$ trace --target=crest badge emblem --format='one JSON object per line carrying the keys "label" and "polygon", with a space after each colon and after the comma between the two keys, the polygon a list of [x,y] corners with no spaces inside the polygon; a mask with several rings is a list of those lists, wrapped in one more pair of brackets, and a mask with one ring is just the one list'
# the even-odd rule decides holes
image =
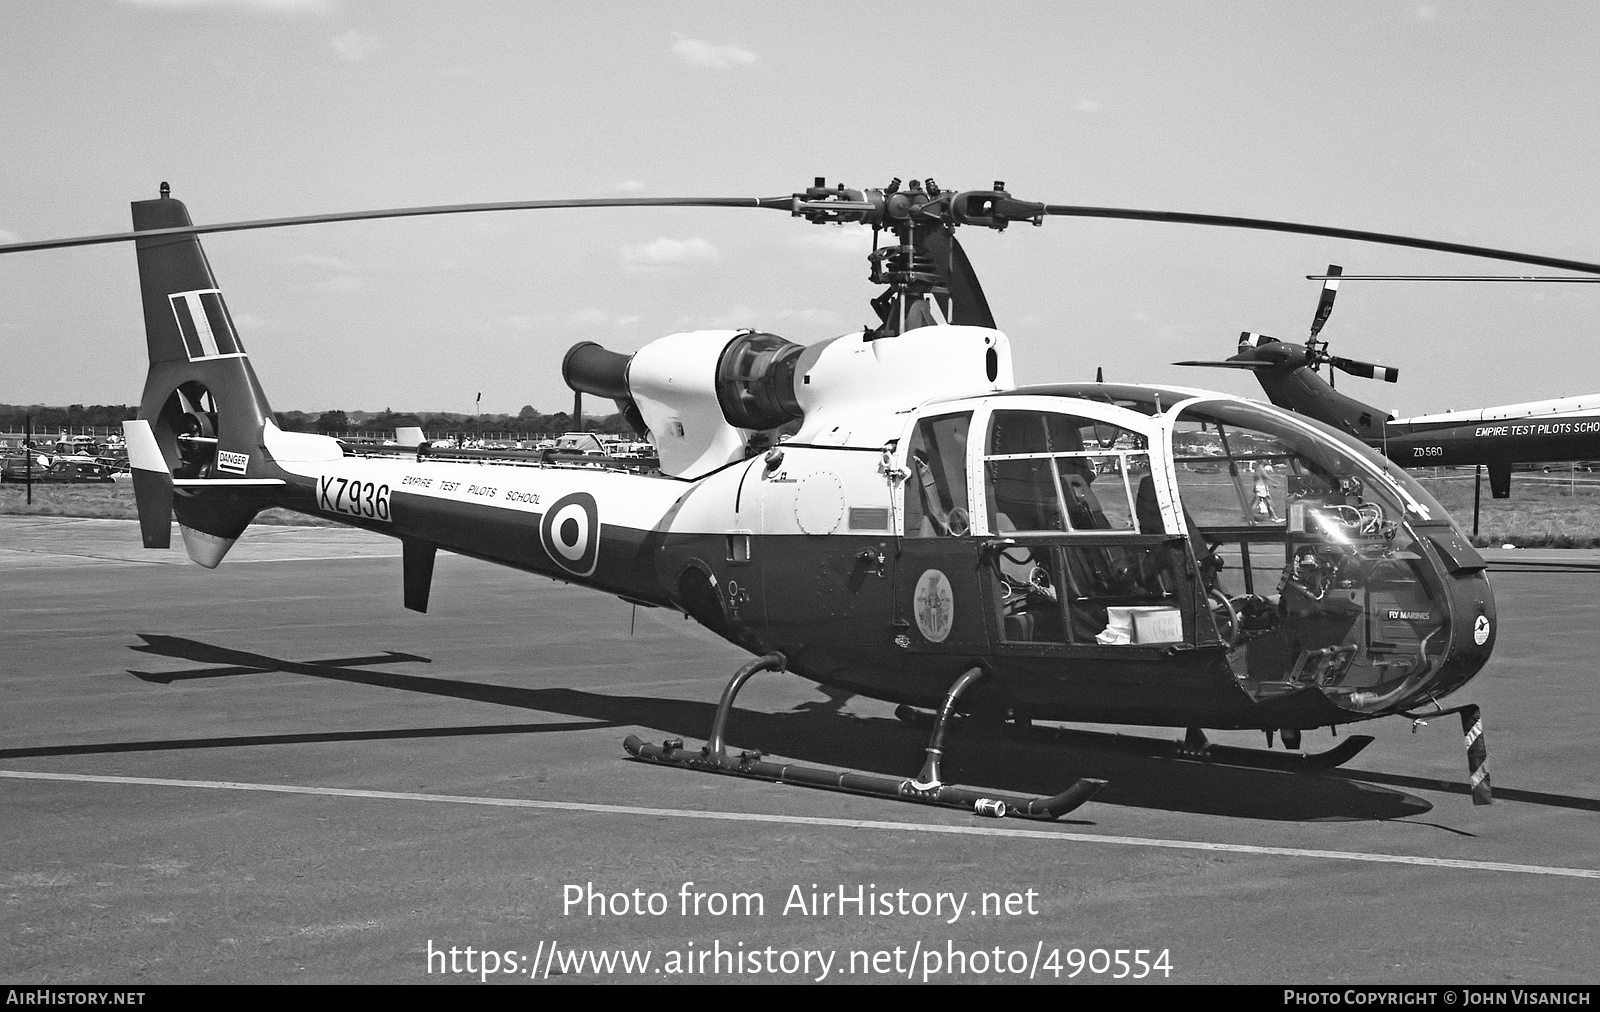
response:
{"label": "crest badge emblem", "polygon": [[916,624],[922,635],[931,643],[942,643],[948,636],[953,626],[954,612],[953,592],[948,578],[939,570],[931,569],[924,572],[918,580],[913,597],[913,608]]}

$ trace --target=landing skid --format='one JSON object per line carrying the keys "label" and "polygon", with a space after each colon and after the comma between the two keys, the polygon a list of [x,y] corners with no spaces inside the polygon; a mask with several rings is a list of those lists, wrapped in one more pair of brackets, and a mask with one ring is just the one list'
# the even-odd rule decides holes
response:
{"label": "landing skid", "polygon": [[[1211,743],[1200,729],[1190,728],[1182,741],[1070,729],[1019,724],[1009,726],[1012,733],[1076,747],[1137,754],[1154,758],[1293,772],[1317,772],[1333,769],[1349,761],[1371,744],[1376,738],[1366,735],[1351,735],[1333,748],[1317,753],[1281,752]],[[934,714],[902,705],[895,711],[898,718],[915,726],[926,726],[934,720]]]}
{"label": "landing skid", "polygon": [[1080,779],[1062,793],[1051,797],[1027,796],[942,783],[939,770],[944,736],[958,696],[983,674],[979,667],[966,672],[949,690],[938,713],[928,715],[933,726],[922,771],[916,778],[897,778],[857,771],[830,769],[767,760],[760,752],[744,752],[732,757],[725,748],[725,732],[734,697],[745,682],[759,670],[784,670],[786,658],[773,652],[740,668],[723,692],[708,743],[697,750],[686,749],[681,739],[669,739],[657,747],[631,734],[623,745],[632,756],[658,763],[735,776],[919,803],[966,809],[980,815],[999,818],[1007,815],[1039,820],[1053,820],[1081,806],[1107,784],[1104,780]]}

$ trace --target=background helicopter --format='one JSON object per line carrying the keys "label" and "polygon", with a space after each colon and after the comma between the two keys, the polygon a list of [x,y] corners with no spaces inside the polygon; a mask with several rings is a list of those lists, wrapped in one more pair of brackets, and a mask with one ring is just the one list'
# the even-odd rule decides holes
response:
{"label": "background helicopter", "polygon": [[[1600,458],[1600,393],[1401,418],[1336,391],[1332,383],[1334,370],[1391,383],[1398,382],[1399,369],[1332,355],[1319,335],[1331,313],[1343,270],[1337,265],[1329,265],[1309,334],[1304,345],[1294,345],[1263,334],[1241,332],[1238,353],[1223,361],[1182,361],[1176,365],[1251,370],[1273,403],[1311,417],[1360,438],[1402,467],[1484,465],[1488,469],[1493,497],[1509,498],[1512,467],[1517,464]],[[1317,374],[1324,363],[1329,367],[1328,381]],[[1585,280],[1557,276],[1546,280]]]}
{"label": "background helicopter", "polygon": [[[1496,617],[1482,561],[1428,493],[1341,434],[1239,399],[1181,388],[1102,384],[1015,387],[1010,350],[954,231],[1066,216],[1154,220],[1330,236],[1600,272],[1596,265],[1423,239],[1260,219],[1021,201],[1004,187],[950,192],[930,180],[857,192],[819,179],[805,191],[772,198],[604,198],[408,208],[196,226],[169,193],[133,204],[135,232],[0,245],[5,252],[136,241],[150,363],[139,419],[126,427],[145,544],[165,548],[175,513],[192,560],[214,568],[260,509],[278,505],[398,537],[404,543],[404,604],[425,611],[439,547],[601,589],[642,605],[674,607],[759,657],[730,680],[706,748],[626,742],[636,756],[722,772],[1037,818],[1055,818],[1091,797],[1101,782],[1082,779],[1054,797],[1022,797],[945,785],[939,771],[946,729],[957,711],[1017,722],[1084,721],[1188,727],[1184,756],[1312,769],[1345,761],[1371,740],[1359,735],[1321,756],[1294,757],[1209,747],[1200,728],[1261,728],[1298,748],[1301,730],[1413,712],[1462,712],[1477,802],[1489,800],[1477,708],[1437,704],[1481,669],[1493,647]],[[378,217],[593,206],[690,206],[781,210],[816,224],[861,223],[873,228],[877,325],[806,347],[760,331],[699,331],[668,335],[625,357],[584,342],[569,350],[561,371],[572,389],[612,397],[659,452],[660,472],[595,467],[548,454],[368,453],[326,437],[279,432],[196,235]],[[831,687],[934,710],[925,767],[909,779],[791,766],[725,750],[726,721],[738,689],[757,671],[785,667]],[[772,433],[794,422],[795,439],[774,446]]]}

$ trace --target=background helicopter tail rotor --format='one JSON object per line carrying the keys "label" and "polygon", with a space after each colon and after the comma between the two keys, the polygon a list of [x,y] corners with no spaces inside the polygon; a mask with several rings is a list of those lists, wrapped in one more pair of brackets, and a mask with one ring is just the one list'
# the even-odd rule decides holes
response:
{"label": "background helicopter tail rotor", "polygon": [[1330,367],[1330,387],[1333,369],[1350,375],[1393,383],[1398,381],[1399,369],[1328,353],[1328,341],[1318,339],[1330,316],[1337,294],[1342,267],[1329,264],[1308,337],[1303,346],[1290,344],[1268,335],[1247,331],[1241,332],[1237,354],[1226,360],[1191,360],[1173,363],[1179,365],[1281,372],[1287,373],[1302,367],[1317,372],[1324,363]]}
{"label": "background helicopter tail rotor", "polygon": [[1332,370],[1338,370],[1354,376],[1397,383],[1399,369],[1329,354],[1327,341],[1319,340],[1319,336],[1330,315],[1337,295],[1342,269],[1339,265],[1329,264],[1327,272],[1306,343],[1307,360],[1310,368],[1314,370],[1324,363],[1330,366],[1330,386],[1332,382]]}
{"label": "background helicopter tail rotor", "polygon": [[1324,360],[1332,367],[1348,374],[1363,378],[1376,379],[1393,384],[1398,381],[1398,369],[1336,356],[1327,356]]}

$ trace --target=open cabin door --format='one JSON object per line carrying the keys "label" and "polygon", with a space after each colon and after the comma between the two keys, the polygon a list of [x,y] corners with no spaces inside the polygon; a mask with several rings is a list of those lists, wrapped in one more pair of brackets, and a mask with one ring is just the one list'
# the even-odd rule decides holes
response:
{"label": "open cabin door", "polygon": [[1003,399],[980,421],[974,467],[984,537],[980,580],[989,592],[992,631],[1001,652],[1073,652],[1137,646],[1168,648],[1217,640],[1185,537],[1166,472],[1159,424],[1120,408],[1045,398]]}

